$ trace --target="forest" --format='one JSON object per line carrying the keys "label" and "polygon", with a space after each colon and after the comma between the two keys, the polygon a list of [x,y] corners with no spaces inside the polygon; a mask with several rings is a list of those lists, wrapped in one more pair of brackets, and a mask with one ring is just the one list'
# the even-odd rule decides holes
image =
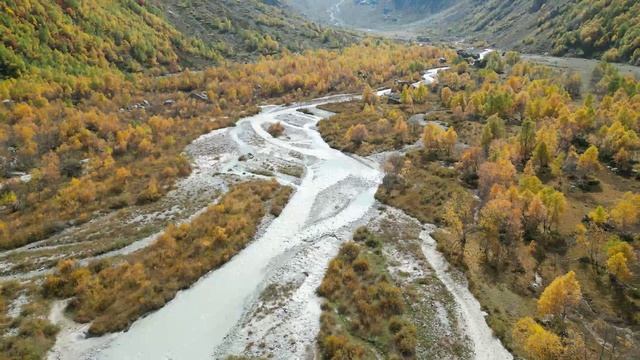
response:
{"label": "forest", "polygon": [[[304,137],[316,129],[326,149],[374,167],[380,178],[340,183],[346,190],[324,189],[309,207],[308,226],[332,221],[326,214],[348,210],[359,187],[371,186],[369,216],[345,225],[351,238],[332,233],[308,239],[312,246],[326,246],[324,276],[315,277],[305,267],[295,279],[306,286],[312,281],[319,308],[317,350],[323,359],[419,358],[443,348],[441,356],[470,357],[469,344],[453,335],[439,344],[425,336],[437,316],[455,320],[452,296],[427,260],[424,249],[426,233],[480,303],[490,329],[513,355],[531,360],[640,358],[640,80],[619,70],[614,61],[640,65],[640,6],[637,1],[528,2],[527,13],[537,14],[533,37],[517,40],[530,46],[543,36],[552,53],[602,59],[587,81],[579,73],[542,65],[515,51],[495,51],[471,63],[451,45],[436,46],[381,38],[315,24],[289,12],[281,1],[31,0],[7,0],[0,3],[0,293],[0,360],[45,358],[61,329],[51,317],[59,305],[64,319],[86,325],[88,338],[123,331],[238,255],[271,223],[308,179],[319,177],[312,156],[296,152],[317,140]],[[183,181],[202,170],[186,149],[201,137],[273,108],[280,106],[300,114],[299,125],[284,116],[264,125],[265,138],[243,137],[234,144],[253,142],[270,156],[277,143],[292,146],[281,156],[295,165],[235,173],[230,168],[206,174],[211,182],[227,175],[226,182],[190,206],[201,209],[181,219],[163,205]],[[246,163],[257,154],[237,154],[218,144],[222,149],[211,161]],[[347,93],[352,100],[303,107],[298,102]],[[433,83],[419,82],[425,70],[444,66]],[[148,246],[117,254],[142,239],[152,239]],[[93,224],[100,232],[73,233],[68,231]],[[437,309],[429,301],[436,297],[445,305]],[[491,30],[503,24],[486,20]],[[396,1],[404,9],[414,1]],[[426,303],[432,312],[418,312]],[[287,181],[275,181],[276,171]],[[418,266],[429,271],[414,275]]]}
{"label": "forest", "polygon": [[[191,173],[190,160],[183,155],[183,148],[202,133],[232,125],[240,118],[254,113],[263,101],[284,103],[327,94],[359,91],[365,83],[374,88],[401,76],[419,78],[419,70],[434,65],[439,57],[452,55],[451,51],[432,47],[408,46],[377,40],[372,40],[338,51],[316,50],[300,54],[285,53],[281,56],[265,57],[254,63],[217,66],[198,72],[187,71],[176,76],[124,75],[118,70],[104,70],[101,86],[86,86],[92,80],[82,75],[73,76],[73,88],[55,79],[45,79],[37,86],[23,77],[6,80],[9,98],[0,107],[0,159],[5,180],[0,191],[0,247],[13,249],[42,240],[103,216],[116,216],[125,210],[135,211],[155,203],[171,190],[176,181]],[[24,295],[29,301],[17,318],[2,324],[3,331],[18,332],[4,338],[0,344],[9,358],[40,357],[52,346],[57,330],[46,318],[53,300],[59,297],[75,296],[70,315],[78,321],[93,321],[91,333],[98,334],[127,328],[133,320],[161,306],[205,271],[225,261],[251,239],[253,224],[263,212],[253,199],[260,199],[263,195],[251,197],[240,186],[241,204],[252,201],[251,206],[239,208],[258,212],[234,236],[227,257],[208,259],[206,263],[183,261],[191,264],[180,277],[171,279],[172,286],[162,290],[152,284],[169,279],[148,275],[146,266],[160,266],[146,262],[145,255],[132,255],[127,265],[111,266],[106,262],[84,265],[82,257],[100,255],[105,249],[96,248],[76,259],[62,248],[58,258],[42,266],[55,268],[43,291],[33,282],[7,282],[2,285],[3,304],[11,304]],[[201,233],[209,228],[210,220],[202,220],[202,226],[170,226],[166,228],[167,239],[185,238],[193,247],[177,247],[185,257],[204,251]],[[149,295],[148,299],[122,312],[127,297],[119,296],[130,290],[130,296]],[[131,287],[114,287],[113,278],[132,276]],[[35,266],[18,257],[17,270]],[[128,243],[115,242],[106,249],[121,247]],[[214,208],[210,215],[223,222],[225,216],[217,217]],[[175,270],[173,262],[166,265],[169,273]],[[20,90],[23,85],[37,91]],[[2,314],[7,314],[10,307],[4,306]]]}
{"label": "forest", "polygon": [[539,20],[539,27],[544,28],[548,26],[553,27],[552,37],[554,46],[552,51],[556,54],[563,55],[568,52],[589,57],[599,57],[603,60],[611,62],[627,62],[640,66],[640,43],[638,39],[640,35],[640,20],[636,15],[640,10],[640,2],[622,0],[604,1],[589,1],[583,0],[570,5],[568,9],[553,18],[543,18]]}
{"label": "forest", "polygon": [[76,321],[83,323],[92,322],[88,332],[92,335],[101,335],[105,333],[126,330],[133,321],[149,312],[159,308],[175,296],[178,290],[187,288],[207,272],[220,266],[244,248],[253,237],[260,221],[268,210],[276,217],[288,199],[293,189],[280,186],[277,182],[255,181],[238,185],[189,223],[170,225],[152,246],[132,255],[128,259],[116,264],[101,262],[92,263],[89,267],[78,266],[73,260],[62,261],[58,264],[56,274],[46,277],[43,286],[43,292],[45,297],[74,298],[69,310]]}
{"label": "forest", "polygon": [[[0,109],[0,135],[2,170],[5,176],[15,173],[29,174],[29,181],[23,182],[18,178],[10,179],[0,192],[0,205],[4,214],[0,227],[6,230],[0,240],[0,248],[13,248],[40,240],[73,224],[89,221],[98,209],[120,209],[157,200],[170,189],[174,181],[190,172],[189,163],[181,154],[183,148],[198,135],[229,125],[242,115],[256,111],[255,105],[264,100],[289,101],[322,94],[348,91],[357,87],[357,83],[382,84],[397,76],[418,75],[417,69],[409,65],[407,59],[422,58],[425,67],[446,52],[435,48],[425,47],[407,47],[385,43],[370,43],[344,49],[337,55],[323,49],[300,55],[287,54],[277,58],[267,58],[252,64],[236,64],[168,77],[141,77],[132,82],[114,75],[104,77],[109,87],[88,91],[74,104],[68,104],[69,98],[40,99],[51,88],[56,89],[60,84],[52,81],[41,87],[42,93],[29,93],[28,101],[19,101],[20,97],[14,97]],[[203,101],[189,96],[195,91],[204,93],[207,100]],[[373,56],[383,48],[385,53]]]}
{"label": "forest", "polygon": [[[439,83],[432,86],[421,112],[426,111],[426,122],[421,135],[421,148],[408,150],[405,156],[391,155],[385,164],[386,175],[376,197],[382,202],[403,209],[420,220],[439,224],[444,228],[435,234],[442,251],[465,271],[475,295],[489,312],[488,323],[509,348],[529,359],[596,358],[599,352],[625,358],[638,353],[637,345],[624,339],[638,327],[638,237],[640,222],[640,189],[638,182],[640,114],[638,106],[640,82],[630,76],[623,76],[611,65],[603,63],[596,67],[590,93],[582,93],[580,75],[561,72],[520,59],[518,53],[508,52],[503,56],[495,52],[488,56],[485,69],[473,69],[461,60],[449,70],[441,73]],[[328,122],[343,118],[360,119],[362,110],[374,124],[394,110],[404,112],[407,118],[417,112],[415,98],[422,98],[421,88],[404,87],[400,105],[385,104],[384,99],[369,100],[367,88],[359,105],[341,106],[343,111]],[[351,151],[374,146],[376,139],[370,135],[354,138],[354,129],[368,125],[344,121],[334,123],[332,132],[323,134],[330,143],[335,137],[354,142]],[[603,321],[602,314],[615,321]],[[332,145],[344,148],[339,141]],[[405,146],[396,142],[397,150]]]}

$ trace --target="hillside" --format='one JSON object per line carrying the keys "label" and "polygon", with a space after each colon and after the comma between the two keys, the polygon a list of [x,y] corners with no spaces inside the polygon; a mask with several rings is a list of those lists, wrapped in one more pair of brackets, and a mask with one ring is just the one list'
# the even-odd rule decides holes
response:
{"label": "hillside", "polygon": [[640,43],[637,39],[640,32],[640,18],[633,15],[640,13],[640,2],[620,0],[612,1],[556,1],[532,0],[502,1],[493,0],[485,2],[467,1],[465,6],[458,6],[443,12],[440,21],[442,25],[449,24],[448,35],[465,34],[506,47],[514,47],[525,51],[550,52],[554,55],[568,55],[591,58],[599,58],[609,61],[629,62],[636,65],[640,64]]}
{"label": "hillside", "polygon": [[635,64],[640,64],[640,17],[634,15],[640,13],[640,1],[634,0],[595,1],[581,0],[576,1],[520,0],[509,1],[499,0],[480,1],[476,0],[375,0],[355,1],[321,0],[312,5],[310,0],[288,0],[297,9],[313,8],[308,15],[318,20],[348,27],[353,27],[382,33],[389,36],[437,41],[485,42],[501,48],[509,48],[527,52],[574,56]]}
{"label": "hillside", "polygon": [[59,78],[61,73],[67,76],[96,76],[101,70],[110,69],[129,73],[147,71],[155,73],[175,72],[184,68],[216,63],[226,58],[254,58],[258,55],[276,53],[286,49],[294,51],[310,48],[337,46],[349,39],[293,16],[288,16],[281,8],[258,1],[168,1],[146,2],[142,0],[90,1],[65,0],[55,2],[42,0],[26,1],[8,0],[0,3],[0,79],[24,77],[32,75],[46,79]]}
{"label": "hillside", "polygon": [[167,20],[184,33],[195,37],[207,44],[212,44],[226,58],[245,60],[263,54],[273,54],[285,50],[296,52],[311,48],[335,48],[353,41],[355,37],[353,35],[319,26],[289,11],[277,1],[257,0],[240,1],[228,0],[213,1],[193,0],[174,0],[162,1],[154,0],[154,4],[164,11]]}
{"label": "hillside", "polygon": [[55,2],[43,0],[26,1],[8,0],[0,4],[0,32],[2,36],[0,42],[0,78],[8,78],[57,72],[69,75],[89,75],[95,73],[97,69],[112,68],[134,73],[146,69],[156,69],[175,72],[188,58],[199,58],[214,61],[220,59],[220,53],[199,41],[182,34],[164,20],[157,10],[133,0],[101,1],[85,1],[67,0]]}

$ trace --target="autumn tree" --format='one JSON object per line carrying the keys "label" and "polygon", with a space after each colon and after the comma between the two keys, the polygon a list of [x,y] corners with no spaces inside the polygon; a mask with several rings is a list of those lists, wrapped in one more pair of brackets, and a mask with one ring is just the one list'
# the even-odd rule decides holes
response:
{"label": "autumn tree", "polygon": [[557,230],[561,217],[567,208],[567,203],[566,198],[563,193],[550,187],[544,187],[539,194],[541,199],[547,211],[547,218],[544,225],[546,234],[551,231],[551,226],[555,225]]}
{"label": "autumn tree", "polygon": [[500,159],[497,161],[488,161],[480,165],[478,172],[479,180],[479,190],[481,198],[486,198],[494,185],[499,185],[508,188],[514,181],[516,173],[516,169],[510,161],[505,159]]}
{"label": "autumn tree", "polygon": [[610,212],[611,219],[616,226],[621,230],[626,232],[633,226],[640,223],[640,194],[635,194],[627,191],[623,196],[615,205]]}
{"label": "autumn tree", "polygon": [[424,83],[420,83],[413,93],[414,101],[419,104],[423,104],[426,102],[428,94],[428,90]]}
{"label": "autumn tree", "polygon": [[588,213],[588,217],[590,221],[599,226],[603,226],[609,219],[609,214],[605,208],[601,205],[598,205],[596,208]]}
{"label": "autumn tree", "polygon": [[442,144],[443,142],[443,147],[447,155],[451,155],[453,153],[458,137],[457,132],[451,127],[449,127],[443,135]]}
{"label": "autumn tree", "polygon": [[444,106],[449,107],[451,104],[451,100],[453,96],[453,94],[452,90],[448,87],[444,87],[441,91],[440,95],[442,103]]}
{"label": "autumn tree", "polygon": [[152,177],[147,184],[146,189],[138,195],[137,201],[139,204],[143,204],[156,201],[162,196],[162,194],[159,183],[155,177]]}
{"label": "autumn tree", "polygon": [[580,285],[576,278],[575,272],[571,271],[570,272],[553,280],[545,289],[538,300],[537,305],[538,312],[543,316],[550,315],[560,319],[563,323],[569,310],[578,305],[582,298]]}
{"label": "autumn tree", "polygon": [[442,147],[444,135],[445,131],[439,125],[432,123],[428,123],[424,128],[422,136],[423,145],[426,150],[430,152],[435,152],[439,151]]}
{"label": "autumn tree", "polygon": [[607,263],[607,271],[615,282],[627,283],[632,277],[632,273],[630,270],[630,266],[636,261],[635,249],[628,243],[619,239],[618,237],[614,237],[607,243],[607,254],[608,258]]}
{"label": "autumn tree", "polygon": [[497,115],[493,115],[488,118],[481,135],[481,143],[485,151],[485,155],[489,153],[489,148],[492,142],[497,139],[504,138],[506,133],[504,121]]}
{"label": "autumn tree", "polygon": [[538,172],[542,172],[547,169],[552,161],[552,157],[545,142],[539,142],[536,146],[533,152],[533,156],[531,160],[535,166]]}
{"label": "autumn tree", "polygon": [[533,150],[535,146],[536,128],[535,123],[531,119],[527,119],[523,121],[518,139],[520,148],[520,156],[522,160],[522,163],[526,163],[529,159],[530,155]]}
{"label": "autumn tree", "polygon": [[590,264],[592,265],[593,269],[596,273],[600,273],[601,257],[602,249],[607,240],[607,235],[603,228],[592,223],[588,227],[581,223],[576,226],[575,232],[577,244],[583,248],[584,248],[588,256]]}
{"label": "autumn tree", "polygon": [[540,196],[536,194],[531,199],[528,203],[524,212],[523,221],[526,238],[532,239],[539,231],[540,225],[544,223],[548,216],[548,211],[545,205]]}
{"label": "autumn tree", "polygon": [[267,131],[272,137],[276,137],[276,138],[280,136],[284,133],[285,129],[283,124],[280,122],[275,122],[271,124],[270,124],[267,130]]}
{"label": "autumn tree", "polygon": [[598,161],[599,153],[598,148],[593,145],[591,145],[583,154],[579,156],[577,164],[577,168],[584,176],[588,176],[588,174],[592,174],[600,170],[601,166],[599,160]]}
{"label": "autumn tree", "polygon": [[507,51],[505,55],[505,59],[506,63],[510,66],[512,66],[516,64],[521,61],[521,56],[519,52],[515,51]]}
{"label": "autumn tree", "polygon": [[512,249],[514,243],[521,239],[522,233],[521,211],[514,202],[506,198],[496,198],[486,203],[480,212],[479,221],[479,225],[483,232],[483,247],[485,259],[495,266],[501,265],[504,261],[507,255]]}
{"label": "autumn tree", "polygon": [[61,177],[60,170],[60,160],[58,155],[54,152],[50,152],[43,156],[42,161],[43,165],[42,170],[43,177],[47,182],[54,183],[58,181]]}
{"label": "autumn tree", "polygon": [[407,141],[409,135],[409,131],[407,123],[403,118],[398,118],[395,122],[393,129],[393,132],[397,142],[401,144]]}
{"label": "autumn tree", "polygon": [[383,166],[385,173],[382,183],[383,188],[388,192],[396,187],[400,187],[404,186],[405,181],[402,175],[403,170],[405,167],[410,165],[410,161],[405,159],[405,157],[398,154],[393,154],[388,157]]}
{"label": "autumn tree", "polygon": [[402,104],[411,106],[413,109],[414,101],[411,89],[409,87],[405,87],[402,92],[401,95],[400,99]]}
{"label": "autumn tree", "polygon": [[480,165],[482,161],[482,149],[479,147],[469,147],[462,151],[458,164],[456,165],[457,169],[461,171],[461,176],[465,181],[470,182],[474,181],[477,177],[478,170]]}
{"label": "autumn tree", "polygon": [[5,248],[9,241],[9,229],[7,224],[1,220],[0,221],[0,248]]}
{"label": "autumn tree", "polygon": [[573,73],[566,75],[563,80],[563,85],[565,89],[570,95],[574,99],[578,99],[581,95],[582,80],[580,74],[574,71]]}
{"label": "autumn tree", "polygon": [[467,237],[474,225],[474,216],[475,214],[473,200],[465,193],[456,193],[446,204],[443,218],[448,229],[454,237],[454,242],[455,250],[458,254],[459,259],[463,258],[466,247]]}
{"label": "autumn tree", "polygon": [[502,74],[504,71],[505,65],[504,61],[498,51],[493,51],[485,56],[486,66],[487,69],[492,70],[498,74]]}
{"label": "autumn tree", "polygon": [[364,124],[356,124],[358,125],[351,126],[346,133],[345,136],[346,139],[357,147],[361,145],[365,141],[368,139],[369,135],[367,128]]}
{"label": "autumn tree", "polygon": [[556,360],[561,358],[565,350],[561,340],[559,336],[547,330],[530,317],[527,317],[519,319],[513,328],[512,335],[515,342],[531,360]]}
{"label": "autumn tree", "polygon": [[367,84],[363,90],[362,99],[364,105],[376,105],[378,100],[378,99],[376,94],[371,87]]}

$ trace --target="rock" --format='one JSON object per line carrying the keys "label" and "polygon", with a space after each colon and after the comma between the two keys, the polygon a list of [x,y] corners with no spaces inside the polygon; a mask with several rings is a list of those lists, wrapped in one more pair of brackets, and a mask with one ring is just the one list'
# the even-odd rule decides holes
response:
{"label": "rock", "polygon": [[412,115],[408,120],[408,123],[411,125],[426,125],[425,118],[425,114],[414,114],[416,115]]}
{"label": "rock", "polygon": [[464,58],[469,58],[476,59],[476,60],[480,58],[480,54],[472,50],[460,49],[455,52],[461,57]]}
{"label": "rock", "polygon": [[204,92],[197,92],[193,91],[189,96],[190,98],[207,102],[209,102],[209,98],[207,94]]}

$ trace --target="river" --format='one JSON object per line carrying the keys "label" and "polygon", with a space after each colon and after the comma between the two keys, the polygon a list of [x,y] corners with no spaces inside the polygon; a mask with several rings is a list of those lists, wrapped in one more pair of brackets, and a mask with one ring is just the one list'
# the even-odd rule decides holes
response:
{"label": "river", "polygon": [[[317,108],[318,104],[350,100],[352,96],[334,96],[291,106],[268,106],[257,115],[243,119],[235,127],[217,130],[198,139],[191,145],[195,165],[202,169],[217,169],[209,175],[216,177],[219,172],[236,175],[241,178],[260,178],[267,169],[282,183],[294,186],[296,191],[279,217],[265,219],[254,241],[222,267],[209,273],[188,289],[181,292],[161,309],[135,322],[128,331],[95,338],[84,338],[88,325],[74,324],[63,315],[64,303],[56,303],[50,319],[63,327],[49,359],[141,360],[146,359],[210,359],[240,352],[255,340],[266,341],[278,359],[312,357],[319,328],[320,302],[315,293],[330,258],[337,253],[340,243],[349,236],[356,227],[371,220],[376,213],[374,196],[383,176],[380,164],[372,159],[349,155],[331,148],[321,137],[316,128],[317,122],[331,114]],[[456,297],[463,321],[480,321],[482,326],[467,326],[475,332],[468,332],[478,359],[500,358],[509,359],[510,355],[494,337],[484,321],[484,314],[464,285],[455,287],[447,276],[443,257],[434,257],[434,250],[425,237],[426,251],[431,259],[435,259],[437,274],[451,290],[465,295]],[[265,301],[260,296],[268,285],[296,284],[281,305],[271,312],[256,316],[255,309],[260,309]],[[285,137],[273,138],[266,131],[267,126],[277,120],[286,126]],[[298,166],[304,168],[304,176],[299,180],[278,170],[287,166]],[[427,81],[435,79],[437,71],[430,71]],[[489,344],[489,352],[481,350]]]}

